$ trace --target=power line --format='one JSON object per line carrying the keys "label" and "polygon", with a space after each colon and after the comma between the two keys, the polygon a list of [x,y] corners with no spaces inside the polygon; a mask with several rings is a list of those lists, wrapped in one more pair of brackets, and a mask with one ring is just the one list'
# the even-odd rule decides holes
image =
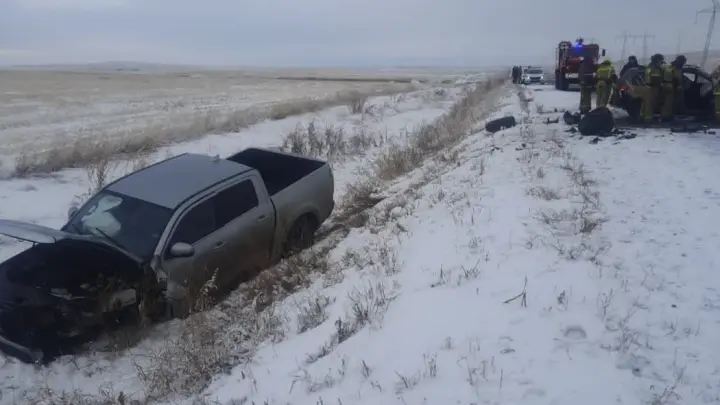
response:
{"label": "power line", "polygon": [[711,14],[706,38],[705,47],[704,46],[702,61],[700,66],[703,67],[706,63],[712,36],[714,32],[714,28],[717,11],[720,10],[720,3],[718,3],[718,0],[712,0],[713,7],[700,10],[696,13],[696,24],[697,22],[697,17],[701,14]]}
{"label": "power line", "polygon": [[621,55],[621,60],[625,60],[628,39],[632,39],[633,41],[637,39],[643,39],[643,55],[642,59],[646,62],[647,58],[647,39],[654,39],[654,35],[650,35],[646,33],[642,34],[631,34],[626,31],[622,34],[618,35],[617,38],[623,40]]}

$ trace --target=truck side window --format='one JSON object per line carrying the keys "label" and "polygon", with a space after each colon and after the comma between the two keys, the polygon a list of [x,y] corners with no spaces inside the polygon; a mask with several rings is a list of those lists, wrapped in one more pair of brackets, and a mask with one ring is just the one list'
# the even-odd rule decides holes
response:
{"label": "truck side window", "polygon": [[213,207],[214,199],[209,199],[192,208],[184,215],[175,229],[169,246],[179,242],[193,244],[213,232],[219,228],[216,223]]}
{"label": "truck side window", "polygon": [[221,227],[256,207],[259,203],[257,194],[254,186],[251,180],[245,180],[222,191],[215,198],[215,213],[217,221],[217,228]]}

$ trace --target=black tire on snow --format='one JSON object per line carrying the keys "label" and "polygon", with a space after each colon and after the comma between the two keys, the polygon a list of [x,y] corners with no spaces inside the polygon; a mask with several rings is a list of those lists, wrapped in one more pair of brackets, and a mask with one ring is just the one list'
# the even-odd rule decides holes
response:
{"label": "black tire on snow", "polygon": [[582,135],[589,136],[602,136],[611,134],[615,125],[614,118],[610,110],[604,107],[600,107],[595,109],[584,115],[579,124],[578,125],[578,130]]}
{"label": "black tire on snow", "polygon": [[284,247],[283,252],[286,257],[303,250],[313,245],[315,232],[317,227],[314,224],[310,217],[304,216],[300,218],[293,224],[288,233]]}
{"label": "black tire on snow", "polygon": [[516,120],[514,116],[508,116],[498,119],[492,120],[486,123],[485,128],[486,132],[494,133],[499,131],[503,129],[510,128],[516,126],[517,124]]}

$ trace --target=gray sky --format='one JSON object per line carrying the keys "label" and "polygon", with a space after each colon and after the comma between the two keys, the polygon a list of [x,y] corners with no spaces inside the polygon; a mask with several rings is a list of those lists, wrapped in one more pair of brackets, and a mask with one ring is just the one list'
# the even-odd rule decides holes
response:
{"label": "gray sky", "polygon": [[[75,63],[110,61],[227,65],[343,66],[416,64],[435,65],[475,65],[517,63],[529,64],[552,63],[554,48],[561,39],[573,40],[579,35],[599,40],[610,56],[620,57],[621,41],[615,37],[624,30],[640,34],[646,31],[656,36],[650,43],[650,52],[675,53],[680,32],[683,50],[702,49],[709,15],[702,16],[695,25],[695,11],[711,4],[710,0],[402,0],[0,0],[0,64]],[[642,53],[640,40],[628,45],[628,52]],[[714,38],[713,48],[720,48],[720,38]]]}

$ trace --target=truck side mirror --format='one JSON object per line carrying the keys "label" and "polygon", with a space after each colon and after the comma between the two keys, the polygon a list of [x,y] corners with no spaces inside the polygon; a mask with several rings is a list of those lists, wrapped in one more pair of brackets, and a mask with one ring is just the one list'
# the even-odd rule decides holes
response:
{"label": "truck side mirror", "polygon": [[606,50],[604,49],[602,49],[602,55],[604,58],[606,54]]}
{"label": "truck side mirror", "polygon": [[173,244],[170,250],[171,255],[176,258],[185,258],[192,257],[195,253],[194,247],[187,243],[180,242]]}

